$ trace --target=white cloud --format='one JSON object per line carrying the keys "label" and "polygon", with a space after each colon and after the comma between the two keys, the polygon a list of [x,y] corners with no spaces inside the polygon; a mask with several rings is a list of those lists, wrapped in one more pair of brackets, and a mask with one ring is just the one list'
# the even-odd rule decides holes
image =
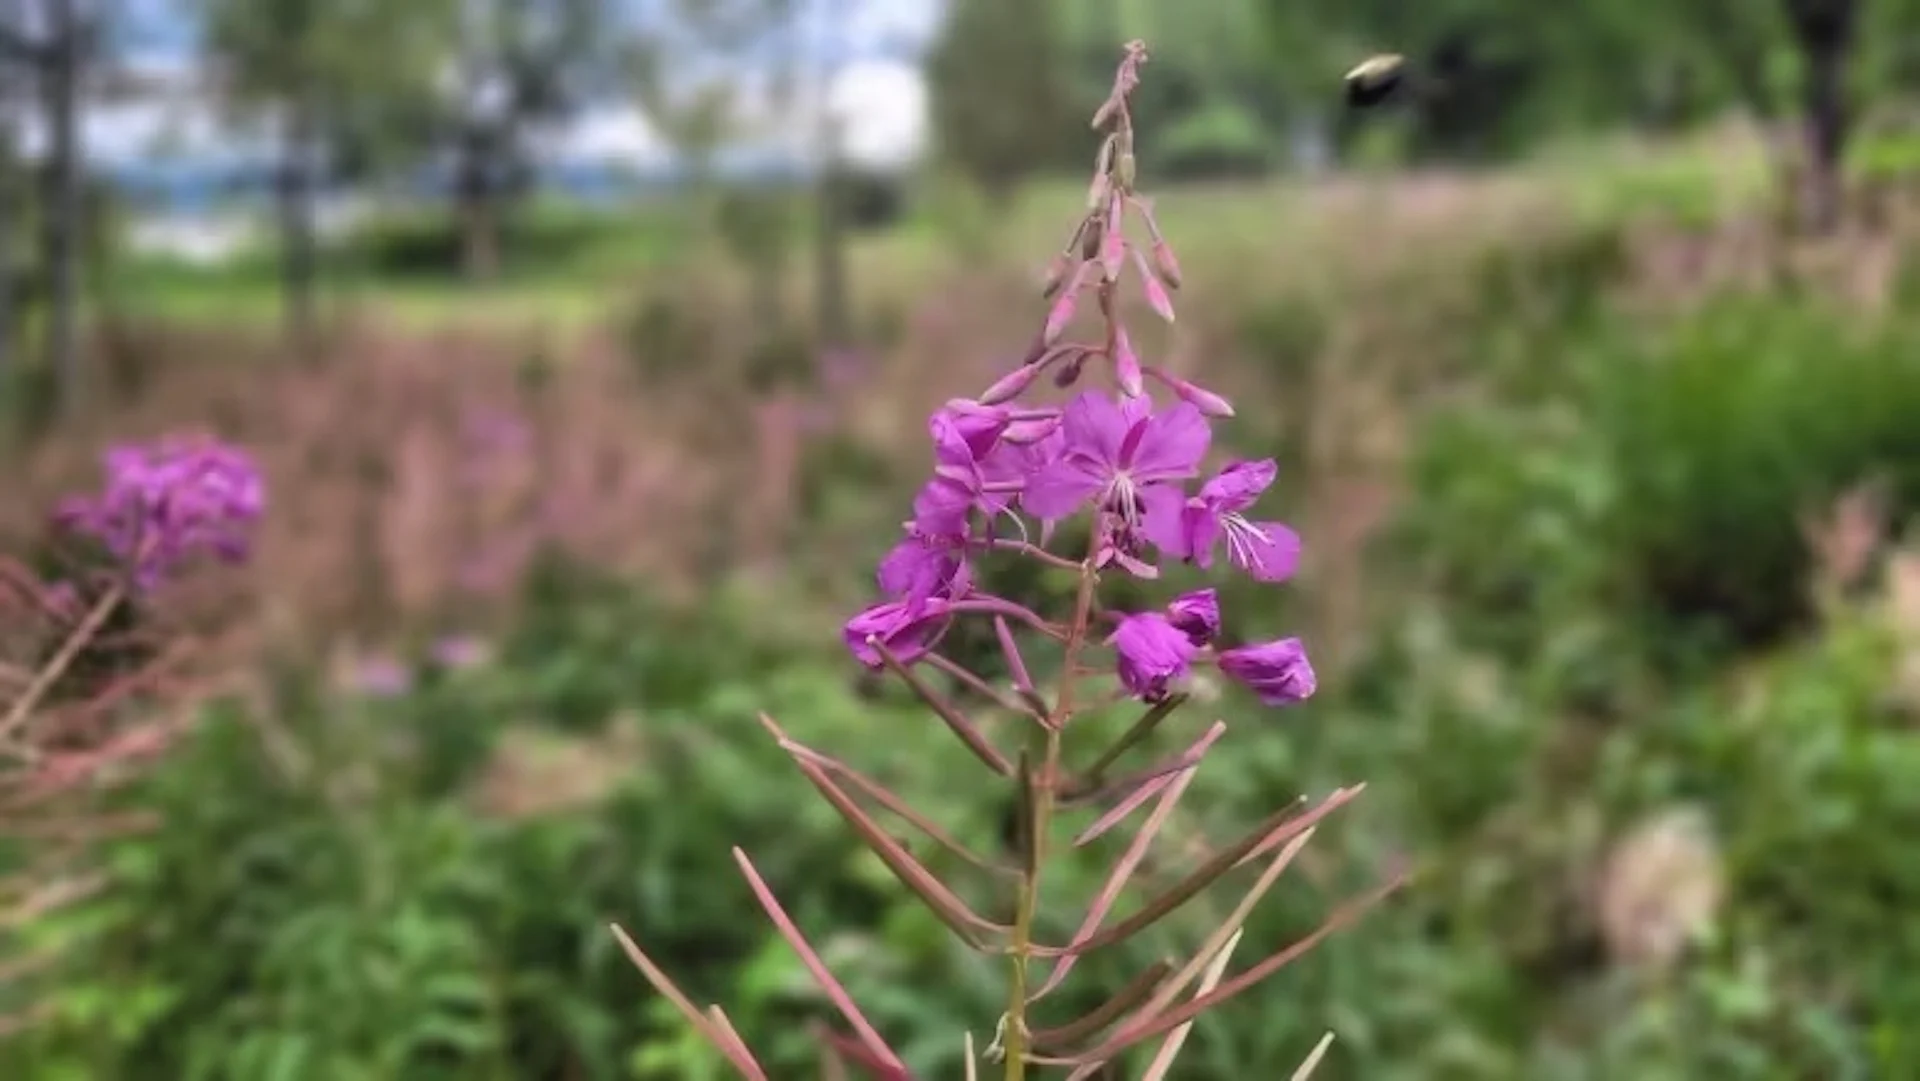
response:
{"label": "white cloud", "polygon": [[924,150],[927,136],[927,91],[922,73],[915,66],[897,61],[876,60],[851,63],[838,74],[828,92],[828,107],[844,121],[844,151],[855,164],[871,168],[892,169],[912,164]]}
{"label": "white cloud", "polygon": [[901,49],[916,50],[934,36],[945,5],[938,0],[863,0],[852,5],[836,31],[854,56],[889,54]]}
{"label": "white cloud", "polygon": [[610,162],[637,167],[654,166],[671,159],[670,150],[655,128],[637,108],[627,105],[601,108],[588,112],[553,137],[551,149],[555,156],[570,161]]}

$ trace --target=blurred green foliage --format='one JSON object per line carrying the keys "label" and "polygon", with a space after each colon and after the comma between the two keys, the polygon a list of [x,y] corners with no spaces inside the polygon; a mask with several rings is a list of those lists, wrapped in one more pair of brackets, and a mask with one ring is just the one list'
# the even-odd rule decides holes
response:
{"label": "blurred green foliage", "polygon": [[[1920,743],[1900,691],[1905,642],[1871,605],[1811,610],[1799,517],[1863,478],[1887,477],[1900,524],[1920,484],[1920,373],[1911,315],[1855,319],[1806,288],[1713,299],[1666,319],[1623,320],[1613,298],[1626,262],[1619,232],[1600,228],[1487,258],[1459,304],[1433,305],[1450,330],[1418,391],[1459,401],[1418,425],[1406,499],[1373,567],[1387,605],[1348,676],[1311,705],[1277,719],[1233,698],[1208,708],[1236,723],[1236,752],[1207,766],[1185,825],[1222,838],[1279,801],[1361,779],[1369,792],[1316,838],[1312,864],[1280,888],[1249,940],[1277,944],[1398,856],[1422,869],[1406,893],[1201,1027],[1186,1054],[1185,1077],[1250,1077],[1296,1059],[1330,1027],[1338,1076],[1566,1081],[1903,1077],[1920,1061],[1904,1022],[1920,1008],[1920,939],[1902,917],[1920,902],[1906,847],[1920,824]],[[718,1063],[631,972],[604,927],[625,924],[702,1000],[719,1001],[778,1073],[806,1077],[815,1067],[808,1023],[828,1013],[739,880],[728,846],[741,844],[878,1023],[930,1077],[956,1072],[960,1029],[991,1030],[998,972],[955,946],[810,792],[753,719],[764,708],[795,736],[881,776],[983,849],[995,845],[1001,794],[974,783],[946,738],[898,689],[861,680],[816,598],[744,588],[686,609],[551,565],[530,583],[527,613],[488,668],[421,672],[417,690],[397,700],[354,699],[290,669],[263,706],[222,708],[130,801],[160,810],[166,826],[113,849],[111,892],[29,929],[27,946],[67,951],[41,994],[48,1021],[0,1046],[0,1073],[43,1079],[701,1078],[722,1076]],[[1719,843],[1705,858],[1726,892],[1704,939],[1658,974],[1617,964],[1596,907],[1615,837],[1674,806],[1703,812]],[[1336,317],[1290,299],[1242,321],[1247,344],[1275,384],[1301,389]],[[809,456],[807,530],[829,531],[846,490],[905,480],[855,445],[822,444]],[[1089,1007],[1143,961],[1203,932],[1207,908],[1083,970],[1059,1015]],[[1097,844],[1049,881],[1055,898],[1087,897],[1109,852]],[[1261,633],[1293,627],[1292,610],[1248,589],[1229,597]],[[1040,598],[1061,585],[1042,574],[993,578],[995,589]],[[1309,450],[1274,431],[1263,450],[1297,464]],[[1064,901],[1048,914],[1057,939],[1078,917]],[[954,644],[989,669],[991,643]]]}

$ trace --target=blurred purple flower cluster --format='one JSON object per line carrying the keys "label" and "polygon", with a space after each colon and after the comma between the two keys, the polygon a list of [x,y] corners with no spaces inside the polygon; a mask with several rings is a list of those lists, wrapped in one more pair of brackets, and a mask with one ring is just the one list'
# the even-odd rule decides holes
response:
{"label": "blurred purple flower cluster", "polygon": [[64,527],[93,538],[121,563],[135,588],[145,590],[160,584],[192,560],[207,556],[230,564],[246,558],[252,527],[264,511],[265,489],[260,471],[246,451],[208,437],[169,438],[151,445],[118,445],[105,453],[103,464],[107,480],[98,494],[70,498],[60,508],[57,519]]}

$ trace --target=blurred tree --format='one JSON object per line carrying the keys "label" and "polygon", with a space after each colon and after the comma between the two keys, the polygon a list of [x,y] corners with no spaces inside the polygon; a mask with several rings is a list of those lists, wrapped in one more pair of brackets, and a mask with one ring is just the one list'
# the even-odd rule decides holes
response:
{"label": "blurred tree", "polygon": [[1854,57],[1863,0],[1783,0],[1802,65],[1801,103],[1807,134],[1807,184],[1803,208],[1805,223],[1814,232],[1830,232],[1840,221],[1842,206],[1841,168],[1853,117],[1846,88],[1847,70]]}
{"label": "blurred tree", "polygon": [[329,166],[374,160],[382,111],[415,108],[432,91],[431,69],[419,60],[433,56],[435,34],[443,25],[432,0],[397,5],[375,0],[197,0],[204,23],[205,42],[221,71],[228,102],[241,116],[266,121],[276,133],[280,159],[273,177],[281,239],[283,293],[289,338],[304,357],[314,355],[318,267],[314,202]]}
{"label": "blurred tree", "polygon": [[452,0],[452,19],[443,39],[451,47],[437,106],[429,120],[434,135],[451,150],[453,193],[460,212],[465,267],[472,280],[488,280],[499,270],[501,220],[509,198],[525,190],[531,175],[529,140],[539,126],[563,121],[615,86],[623,4],[616,0]]}
{"label": "blurred tree", "polygon": [[30,71],[38,96],[37,106],[47,145],[39,185],[40,253],[48,300],[44,363],[54,377],[59,408],[68,413],[79,406],[83,392],[77,338],[84,159],[79,120],[81,82],[86,66],[96,56],[104,12],[85,0],[30,0],[5,12],[10,21],[0,24],[0,51],[7,60]]}
{"label": "blurred tree", "polygon": [[1060,8],[1051,4],[1036,5],[1030,0],[952,0],[944,29],[929,58],[927,66],[934,136],[946,161],[975,181],[995,202],[1005,200],[1023,178],[1069,161],[1079,162],[1092,152],[1083,117],[1076,107],[1062,34]]}
{"label": "blurred tree", "polygon": [[[0,62],[0,395],[4,395],[16,373],[13,364],[21,320],[16,291],[17,242],[27,223],[26,202],[19,187],[19,154],[17,121],[20,104],[29,96],[31,72],[12,62]],[[20,0],[0,0],[0,35],[15,40],[20,24]]]}

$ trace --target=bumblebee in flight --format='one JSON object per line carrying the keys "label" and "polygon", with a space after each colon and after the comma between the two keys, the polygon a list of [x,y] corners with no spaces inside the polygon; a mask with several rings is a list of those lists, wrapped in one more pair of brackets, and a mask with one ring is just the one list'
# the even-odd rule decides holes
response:
{"label": "bumblebee in flight", "polygon": [[1401,54],[1386,53],[1371,56],[1350,70],[1345,77],[1346,96],[1349,107],[1368,108],[1384,103],[1402,91],[1407,82],[1406,61]]}

